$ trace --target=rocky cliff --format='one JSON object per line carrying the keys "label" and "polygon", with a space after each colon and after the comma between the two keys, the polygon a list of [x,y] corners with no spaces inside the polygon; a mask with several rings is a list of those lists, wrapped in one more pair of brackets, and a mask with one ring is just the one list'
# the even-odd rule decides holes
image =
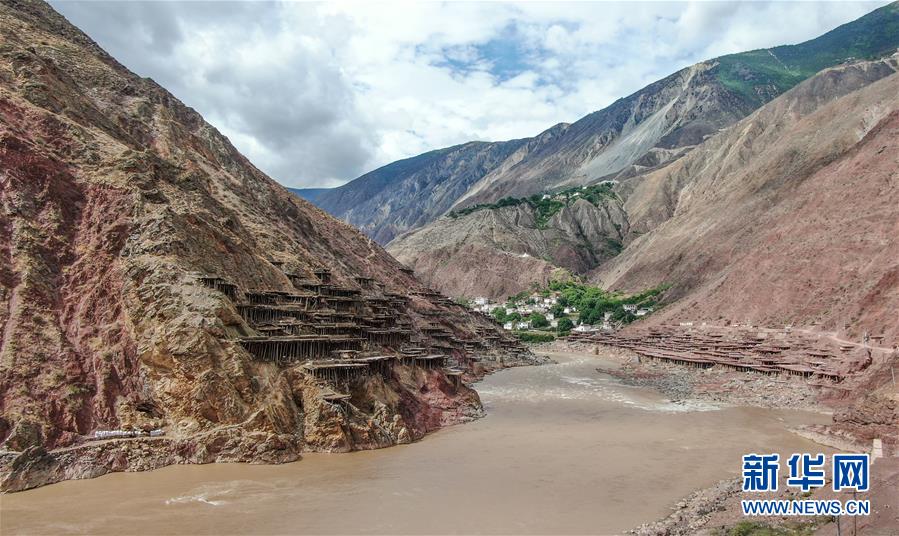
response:
{"label": "rocky cliff", "polygon": [[537,208],[526,202],[499,208],[483,208],[461,215],[446,216],[420,229],[399,237],[388,245],[388,251],[402,262],[413,268],[417,276],[427,284],[447,294],[455,296],[502,298],[529,289],[535,284],[545,285],[550,279],[559,279],[568,274],[584,274],[618,254],[629,231],[627,217],[620,198],[612,195],[593,202],[578,196],[567,200],[550,216],[541,215]]}
{"label": "rocky cliff", "polygon": [[302,450],[347,450],[379,447],[410,441],[435,428],[479,415],[479,397],[462,382],[499,367],[532,359],[485,318],[471,314],[425,287],[369,238],[286,191],[258,170],[203,118],[152,81],[130,73],[42,1],[4,0],[0,5],[0,417],[0,488],[16,490],[68,478],[90,477],[110,471],[147,469],[167,464],[224,461],[278,462],[297,459]]}
{"label": "rocky cliff", "polygon": [[521,197],[574,185],[594,183],[602,178],[628,178],[672,161],[708,138],[822,69],[856,59],[872,59],[893,53],[899,45],[899,3],[892,3],[808,42],[723,56],[681,70],[569,125],[560,124],[531,139],[493,144],[468,144],[427,154],[386,166],[316,198],[316,204],[338,217],[349,221],[383,244],[409,230],[419,228],[449,211],[510,196]]}

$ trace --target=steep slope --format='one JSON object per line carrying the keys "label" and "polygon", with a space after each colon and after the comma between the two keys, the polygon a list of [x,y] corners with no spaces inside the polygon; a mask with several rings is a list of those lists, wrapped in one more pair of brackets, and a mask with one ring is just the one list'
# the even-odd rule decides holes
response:
{"label": "steep slope", "polygon": [[518,293],[536,284],[545,285],[551,278],[560,278],[559,268],[568,273],[584,274],[619,253],[629,230],[621,199],[608,189],[590,188],[600,194],[589,196],[579,188],[574,191],[524,200],[507,200],[497,205],[474,208],[450,214],[422,228],[397,238],[387,246],[389,252],[412,269],[427,284],[451,296],[483,296],[498,298]]}
{"label": "steep slope", "polygon": [[899,333],[899,209],[899,54],[889,59],[830,69],[805,82],[667,168],[643,177],[626,205],[632,226],[648,231],[597,272],[597,280],[614,288],[633,289],[664,282],[674,285],[667,298],[674,303],[648,321],[658,323],[672,320],[747,321],[771,325],[816,323],[827,329],[858,336],[862,331],[885,335],[891,345]]}
{"label": "steep slope", "polygon": [[[294,460],[302,450],[345,450],[380,447],[412,440],[431,430],[479,414],[477,394],[441,366],[448,360],[470,377],[529,356],[503,337],[495,325],[421,286],[409,272],[363,234],[292,195],[254,167],[220,133],[158,85],[129,72],[43,2],[4,0],[0,6],[0,356],[0,490],[17,490],[63,479],[95,476],[111,470],[140,470],[172,463]],[[117,439],[93,440],[96,432],[105,431]],[[443,357],[424,356],[431,347]]]}
{"label": "steep slope", "polygon": [[[452,167],[435,168],[426,181],[414,177],[420,172],[406,165],[420,158],[434,158],[434,152],[380,169],[375,180],[369,174],[321,196],[318,206],[356,225],[383,244],[401,233],[425,225],[452,209],[496,201],[504,197],[520,197],[579,184],[590,184],[601,178],[626,178],[676,159],[714,133],[740,119],[823,68],[853,59],[881,57],[899,48],[899,2],[893,3],[808,42],[724,56],[686,68],[570,125],[557,125],[533,139],[502,143],[491,164],[459,173]],[[440,200],[432,205],[430,198]]]}

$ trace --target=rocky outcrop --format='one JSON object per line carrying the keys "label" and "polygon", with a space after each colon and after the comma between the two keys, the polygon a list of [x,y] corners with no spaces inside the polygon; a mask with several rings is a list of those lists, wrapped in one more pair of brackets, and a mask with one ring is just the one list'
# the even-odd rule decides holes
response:
{"label": "rocky outcrop", "polygon": [[540,222],[534,207],[526,203],[495,209],[482,209],[456,217],[445,217],[423,228],[400,237],[388,244],[388,251],[399,260],[411,267],[426,284],[452,296],[485,296],[493,298],[505,297],[531,288],[535,284],[544,285],[552,278],[560,278],[562,272],[585,273],[617,254],[629,229],[626,215],[619,199],[607,198],[597,205],[581,198],[565,205],[545,222]]}
{"label": "rocky outcrop", "polygon": [[[227,461],[272,462],[295,460],[303,450],[354,450],[411,441],[438,427],[479,415],[478,396],[461,381],[503,366],[525,363],[532,358],[503,337],[493,322],[472,314],[423,286],[404,267],[357,230],[292,195],[253,166],[203,118],[152,81],[133,75],[42,1],[4,0],[0,5],[0,377],[0,489],[17,490],[69,478],[85,478],[111,471],[148,469],[172,463]],[[399,340],[439,352],[458,373],[417,358],[395,358],[351,379],[327,379],[304,367],[309,357],[274,346],[283,340],[316,341],[315,359],[334,361],[328,334],[351,329],[336,338],[366,354],[401,354]],[[249,311],[258,302],[280,318],[263,323]],[[276,354],[266,361],[247,341],[268,341]],[[119,430],[128,437],[94,440],[95,431]]]}

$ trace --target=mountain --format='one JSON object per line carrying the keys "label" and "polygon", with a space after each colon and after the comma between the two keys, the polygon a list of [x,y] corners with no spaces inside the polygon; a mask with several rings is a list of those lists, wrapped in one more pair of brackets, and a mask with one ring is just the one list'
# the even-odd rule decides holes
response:
{"label": "mountain", "polygon": [[680,321],[736,321],[767,325],[814,324],[858,338],[864,331],[885,336],[884,347],[899,336],[899,214],[899,58],[898,54],[884,60],[851,64],[825,70],[707,142],[677,162],[640,178],[625,206],[632,225],[642,226],[645,232],[593,274],[593,280],[615,289],[636,289],[663,282],[672,286],[666,298],[670,305],[648,319],[649,323]]}
{"label": "mountain", "polygon": [[427,153],[390,164],[366,174],[349,184],[317,195],[313,202],[330,213],[359,228],[380,243],[385,244],[407,229],[420,227],[445,212],[476,181],[505,161],[513,152],[525,144],[523,140],[496,143],[474,142]]}
{"label": "mountain", "polygon": [[[498,143],[490,165],[460,170],[453,166],[434,166],[423,181],[418,167],[410,164],[440,158],[444,151],[459,151],[469,145],[429,153],[382,168],[322,195],[316,203],[329,212],[352,223],[381,243],[431,222],[451,210],[478,204],[491,203],[506,197],[522,197],[581,184],[591,184],[605,178],[626,178],[679,158],[696,145],[822,69],[848,61],[881,57],[899,48],[899,3],[890,4],[808,42],[718,57],[681,70],[570,125],[560,124],[532,139]],[[478,151],[486,151],[495,144],[478,144]]]}
{"label": "mountain", "polygon": [[2,0],[0,8],[0,318],[0,491],[18,490],[64,479],[93,477],[109,471],[149,469],[169,464],[223,461],[277,462],[297,459],[302,451],[346,451],[409,442],[440,426],[478,416],[481,411],[477,394],[462,382],[504,365],[534,361],[531,355],[489,321],[422,286],[406,269],[362,233],[296,197],[257,169],[197,113],[152,81],[132,74],[46,4],[36,0]]}
{"label": "mountain", "polygon": [[584,274],[618,254],[629,231],[627,216],[621,198],[609,187],[577,188],[550,195],[527,199],[508,198],[495,204],[478,205],[452,213],[420,229],[397,238],[387,246],[390,253],[413,269],[423,280],[431,282],[452,295],[472,297],[478,296],[499,297],[508,296],[530,288],[535,283],[543,285],[566,274]]}
{"label": "mountain", "polygon": [[[732,193],[724,186],[747,187],[748,178],[733,178],[733,184],[717,183],[699,205],[685,205],[703,181],[713,181],[728,173],[756,173],[770,180],[777,176],[790,187],[805,178],[801,173],[787,181],[785,173],[796,173],[798,162],[782,156],[775,174],[753,168],[767,150],[790,147],[795,157],[810,158],[812,168],[822,166],[854,145],[856,135],[870,126],[872,110],[858,111],[859,125],[833,121],[825,115],[815,124],[802,122],[798,124],[809,130],[800,141],[793,128],[811,112],[883,78],[895,79],[895,56],[882,60],[847,64],[823,71],[697,147],[683,158],[607,186],[578,187],[560,193],[521,199],[507,198],[497,203],[478,205],[451,213],[422,228],[405,234],[388,244],[388,251],[411,268],[430,285],[452,295],[502,297],[548,282],[561,268],[578,275],[598,274],[596,280],[606,285],[635,291],[664,283],[675,284],[668,297],[672,301],[686,294],[697,274],[731,262],[731,251],[750,251],[747,244],[732,241],[749,233],[728,226],[728,231],[712,237],[705,236],[714,220],[755,230],[765,211],[776,207],[772,198],[760,196],[758,192],[769,194],[773,187],[770,183],[742,193],[742,197],[713,205],[709,196]],[[843,205],[861,211],[867,206],[875,206],[890,197],[866,198],[861,190],[854,194],[844,191]],[[714,250],[719,242],[730,247],[718,257],[689,259],[689,249]],[[688,217],[680,213],[688,206],[707,209]],[[734,216],[750,206],[755,212],[742,221]],[[811,249],[830,243],[821,237],[806,245]],[[855,223],[832,218],[835,225],[851,228]],[[823,134],[811,137],[819,129],[834,136],[832,144]],[[782,230],[785,236],[804,236],[808,233]],[[896,221],[896,216],[883,212],[884,222]],[[599,188],[608,193],[602,196],[589,195]],[[770,132],[760,130],[761,121],[770,126]],[[778,194],[787,198],[793,193],[784,189]],[[680,239],[701,240],[687,245]]]}
{"label": "mountain", "polygon": [[323,193],[331,190],[327,188],[286,188],[287,190],[312,203]]}

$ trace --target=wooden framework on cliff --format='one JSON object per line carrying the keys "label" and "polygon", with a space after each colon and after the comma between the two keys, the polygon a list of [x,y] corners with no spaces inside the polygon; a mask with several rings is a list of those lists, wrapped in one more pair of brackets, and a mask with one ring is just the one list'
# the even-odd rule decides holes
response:
{"label": "wooden framework on cliff", "polygon": [[607,345],[629,349],[636,353],[640,358],[703,369],[713,368],[774,376],[785,375],[820,381],[823,386],[841,382],[851,373],[861,370],[869,364],[862,355],[846,355],[852,349],[839,346],[840,354],[830,348],[816,347],[817,341],[794,334],[790,336],[790,342],[785,338],[786,333],[770,333],[757,330],[717,330],[713,328],[695,329],[691,327],[664,326],[624,335],[612,333],[576,334],[569,335],[569,340]]}

